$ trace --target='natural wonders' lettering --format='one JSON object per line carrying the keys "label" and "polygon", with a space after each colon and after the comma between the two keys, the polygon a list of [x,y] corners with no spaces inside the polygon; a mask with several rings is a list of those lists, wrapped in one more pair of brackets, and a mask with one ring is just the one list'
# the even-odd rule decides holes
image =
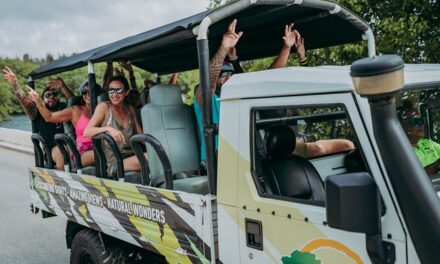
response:
{"label": "'natural wonders' lettering", "polygon": [[166,220],[164,211],[159,209],[154,208],[141,204],[109,197],[105,200],[101,195],[97,195],[87,191],[75,189],[48,183],[42,181],[38,181],[35,186],[38,189],[60,195],[68,197],[75,201],[78,201],[86,203],[90,205],[101,207],[106,207],[110,210],[113,210],[122,213],[158,223],[165,224]]}
{"label": "'natural wonders' lettering", "polygon": [[107,208],[131,215],[144,219],[164,224],[166,222],[165,215],[165,211],[149,207],[144,205],[121,200],[112,198],[107,198]]}

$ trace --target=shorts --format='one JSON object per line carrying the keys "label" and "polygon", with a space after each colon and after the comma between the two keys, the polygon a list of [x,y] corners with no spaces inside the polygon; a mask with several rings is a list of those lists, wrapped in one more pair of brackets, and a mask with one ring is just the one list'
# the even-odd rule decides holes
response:
{"label": "shorts", "polygon": [[91,142],[86,142],[84,143],[79,143],[77,144],[77,148],[81,156],[84,152],[91,150],[93,150],[93,143]]}
{"label": "shorts", "polygon": [[[78,143],[76,147],[77,147],[78,153],[79,151],[80,156],[87,151],[92,150],[93,150],[93,143],[91,142],[87,142],[83,143]],[[75,160],[73,155],[74,154],[70,153],[70,158],[71,160]]]}

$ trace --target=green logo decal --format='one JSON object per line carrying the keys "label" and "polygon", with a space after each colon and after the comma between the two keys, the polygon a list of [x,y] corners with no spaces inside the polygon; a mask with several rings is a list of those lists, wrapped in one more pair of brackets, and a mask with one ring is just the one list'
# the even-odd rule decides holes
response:
{"label": "green logo decal", "polygon": [[311,253],[307,252],[303,252],[296,250],[292,252],[290,256],[285,256],[281,259],[283,264],[321,264],[321,261],[317,259],[315,255]]}

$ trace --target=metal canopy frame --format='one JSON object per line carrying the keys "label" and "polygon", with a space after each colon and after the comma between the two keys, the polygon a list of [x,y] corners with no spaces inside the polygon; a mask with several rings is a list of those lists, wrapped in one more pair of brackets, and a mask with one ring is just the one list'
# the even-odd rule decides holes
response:
{"label": "metal canopy frame", "polygon": [[[301,19],[296,21],[297,25],[322,22],[318,19],[333,17],[340,19],[351,33],[356,32],[356,36],[345,37],[339,34],[340,39],[333,39],[332,42],[316,43],[314,49],[333,45],[349,43],[360,40],[368,40],[368,55],[373,58],[376,54],[374,35],[368,24],[345,8],[333,2],[321,0],[239,0],[222,6],[216,9],[206,11],[170,24],[133,36],[42,66],[31,73],[29,81],[88,65],[88,75],[93,97],[92,102],[93,110],[96,105],[95,76],[92,63],[118,59],[130,59],[134,65],[154,73],[170,73],[163,68],[146,65],[142,62],[154,62],[159,63],[165,57],[186,54],[193,55],[190,49],[194,40],[197,44],[197,63],[181,64],[176,70],[187,70],[199,67],[200,74],[200,86],[202,90],[203,132],[207,156],[207,168],[209,184],[209,192],[215,195],[217,190],[216,181],[215,127],[212,121],[211,96],[209,86],[209,71],[210,45],[208,41],[209,30],[214,37],[211,48],[220,43],[222,34],[234,15],[247,16],[246,10],[253,16],[258,16],[260,8],[269,7],[267,11],[262,18],[263,22],[254,19],[248,19],[247,23],[249,27],[254,26],[254,32],[261,28],[255,28],[255,23],[264,23],[264,19],[272,18],[271,22],[284,23],[276,20],[276,12],[294,11],[288,8],[295,6],[301,11],[307,14]],[[263,56],[247,52],[243,47],[244,59],[255,59]],[[268,44],[254,45],[255,35],[247,44],[246,48],[250,49]],[[266,57],[275,55],[273,49],[261,50]],[[169,62],[163,67],[169,67],[179,61]],[[167,46],[169,50],[159,50],[163,46]],[[180,43],[183,51],[175,47]],[[258,52],[258,48],[252,51]],[[320,12],[310,12],[316,10]]]}
{"label": "metal canopy frame", "polygon": [[206,11],[178,21],[77,54],[64,58],[42,66],[29,73],[34,80],[85,66],[90,62],[95,63],[121,59],[130,59],[135,66],[153,73],[164,74],[199,68],[196,58],[196,38],[207,38],[209,26],[210,51],[214,51],[221,41],[221,37],[233,17],[238,19],[237,30],[243,30],[244,34],[237,46],[241,60],[249,60],[277,55],[281,44],[282,25],[294,22],[296,27],[306,39],[307,49],[321,48],[364,40],[368,40],[370,57],[375,53],[374,38],[369,26],[361,19],[346,9],[332,2],[317,0],[243,0],[229,3],[216,9]]}
{"label": "metal canopy frame", "polygon": [[200,24],[194,31],[197,32],[197,42],[200,77],[200,87],[202,91],[203,127],[203,134],[205,141],[205,148],[207,160],[207,169],[209,184],[209,192],[216,195],[217,187],[217,163],[215,149],[215,126],[212,121],[212,114],[211,103],[212,95],[210,94],[209,79],[209,57],[208,34],[209,26],[219,21],[252,5],[301,5],[307,7],[324,10],[339,16],[348,21],[358,29],[363,32],[362,38],[368,41],[368,49],[369,57],[376,56],[374,35],[370,27],[361,19],[346,9],[332,2],[317,0],[244,0],[242,1],[234,2],[213,12],[204,18]]}

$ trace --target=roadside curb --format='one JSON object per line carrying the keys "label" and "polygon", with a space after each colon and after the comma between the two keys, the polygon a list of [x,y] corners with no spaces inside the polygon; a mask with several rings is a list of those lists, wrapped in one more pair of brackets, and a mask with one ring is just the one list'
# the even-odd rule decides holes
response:
{"label": "roadside curb", "polygon": [[3,148],[16,151],[27,154],[32,155],[34,154],[33,144],[31,140],[31,132],[27,131],[20,130],[0,127],[0,148]]}
{"label": "roadside curb", "polygon": [[30,155],[34,155],[34,150],[31,148],[24,146],[22,146],[14,144],[8,143],[9,142],[0,141],[0,148],[1,148],[18,151],[19,152]]}
{"label": "roadside curb", "polygon": [[26,154],[30,155],[34,155],[34,151],[33,148],[30,148],[26,146],[23,146],[6,142],[4,141],[0,141],[0,148],[2,148],[17,151]]}

